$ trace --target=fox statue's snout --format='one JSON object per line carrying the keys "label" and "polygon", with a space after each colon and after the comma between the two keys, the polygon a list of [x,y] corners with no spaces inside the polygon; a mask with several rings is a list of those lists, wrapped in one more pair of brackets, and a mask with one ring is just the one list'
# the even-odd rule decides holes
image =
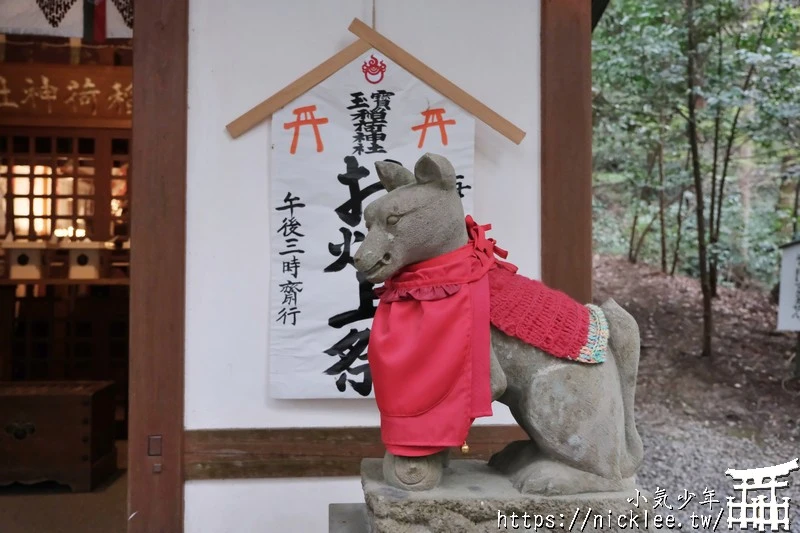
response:
{"label": "fox statue's snout", "polygon": [[432,258],[462,246],[467,242],[463,208],[457,189],[455,171],[451,163],[443,157],[435,154],[426,154],[416,163],[413,173],[401,165],[390,161],[376,162],[376,168],[379,179],[389,193],[366,206],[363,216],[369,232],[354,257],[354,265],[371,283],[381,283],[405,266]]}
{"label": "fox statue's snout", "polygon": [[372,283],[382,283],[400,268],[394,266],[391,247],[390,234],[381,228],[377,228],[373,225],[364,241],[360,246],[354,257],[354,264],[357,270],[363,273],[368,281]]}

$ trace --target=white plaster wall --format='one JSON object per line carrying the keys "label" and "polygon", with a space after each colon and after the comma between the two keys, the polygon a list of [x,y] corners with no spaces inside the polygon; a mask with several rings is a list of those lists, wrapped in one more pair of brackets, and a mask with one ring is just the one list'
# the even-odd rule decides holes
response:
{"label": "white plaster wall", "polygon": [[[190,7],[187,226],[186,369],[186,429],[379,425],[373,400],[280,401],[269,398],[267,364],[269,254],[267,227],[269,122],[234,141],[225,132],[224,125],[356,39],[346,29],[354,16],[374,25],[376,29],[528,132],[519,147],[481,123],[476,132],[476,184],[482,196],[476,200],[476,220],[493,224],[492,234],[524,273],[537,278],[540,272],[539,175],[539,1],[526,0],[293,0],[239,0],[224,4],[210,0],[191,0]],[[327,531],[327,503],[360,501],[360,484],[356,478],[203,481],[186,483],[185,512],[186,532]],[[482,424],[512,423],[508,409],[495,405],[495,417],[478,420]]]}
{"label": "white plaster wall", "polygon": [[185,512],[184,533],[328,533],[328,505],[332,502],[354,502],[363,501],[360,479],[352,478],[302,478],[298,479],[209,481],[187,483],[185,489]]}
{"label": "white plaster wall", "polygon": [[536,278],[540,277],[540,121],[540,59],[539,32],[540,2],[536,0],[376,0],[375,29],[528,133],[521,145],[517,146],[482,122],[476,120],[476,147],[475,170],[476,191],[475,220],[482,224],[491,223],[493,228],[489,235],[496,239],[500,247],[509,251],[509,260],[520,268],[520,273]]}

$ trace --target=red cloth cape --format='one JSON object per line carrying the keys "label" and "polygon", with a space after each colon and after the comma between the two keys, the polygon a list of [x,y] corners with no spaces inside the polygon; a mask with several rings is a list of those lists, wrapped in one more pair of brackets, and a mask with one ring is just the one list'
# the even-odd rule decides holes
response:
{"label": "red cloth cape", "polygon": [[376,399],[381,415],[382,439],[388,451],[399,456],[423,456],[463,444],[474,418],[491,416],[490,355],[490,323],[510,334],[560,357],[572,358],[586,341],[588,328],[588,310],[562,293],[549,289],[539,282],[517,275],[515,265],[495,259],[495,254],[505,259],[507,253],[484,235],[491,226],[478,226],[469,215],[466,219],[469,243],[454,251],[401,269],[376,290],[380,298],[370,335],[368,355]]}

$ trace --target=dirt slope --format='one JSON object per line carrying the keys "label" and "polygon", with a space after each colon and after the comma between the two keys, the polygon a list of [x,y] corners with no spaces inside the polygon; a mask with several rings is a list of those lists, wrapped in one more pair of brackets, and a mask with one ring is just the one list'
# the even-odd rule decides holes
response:
{"label": "dirt slope", "polygon": [[790,359],[795,349],[796,333],[775,333],[777,310],[767,294],[759,291],[722,288],[714,304],[715,330],[713,344],[715,352],[712,358],[700,358],[702,315],[700,286],[696,280],[684,277],[670,278],[651,266],[630,264],[623,258],[594,256],[594,299],[598,304],[610,296],[634,315],[641,329],[642,349],[637,394],[637,413],[641,416],[657,404],[675,414],[676,419],[690,419],[710,424],[731,434],[755,438],[770,435],[789,440],[800,440],[800,383],[796,380],[781,382],[791,375]]}

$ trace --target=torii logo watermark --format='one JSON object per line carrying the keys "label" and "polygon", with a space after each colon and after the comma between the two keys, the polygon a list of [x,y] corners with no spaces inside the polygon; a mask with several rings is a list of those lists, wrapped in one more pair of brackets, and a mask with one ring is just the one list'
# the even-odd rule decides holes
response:
{"label": "torii logo watermark", "polygon": [[[743,529],[747,529],[751,526],[759,531],[765,531],[765,527],[769,526],[771,531],[777,531],[782,526],[783,530],[788,531],[790,527],[789,512],[790,499],[785,497],[778,499],[776,493],[777,489],[787,487],[788,481],[779,481],[780,478],[787,478],[791,472],[800,469],[797,458],[792,461],[783,464],[767,467],[741,470],[731,469],[726,470],[725,474],[741,483],[734,484],[733,488],[741,491],[741,499],[737,502],[734,497],[727,497],[728,517],[727,522],[729,529],[735,524],[740,525]],[[764,495],[768,490],[769,500]],[[733,513],[738,509],[738,517]],[[753,492],[759,495],[753,497]]]}

